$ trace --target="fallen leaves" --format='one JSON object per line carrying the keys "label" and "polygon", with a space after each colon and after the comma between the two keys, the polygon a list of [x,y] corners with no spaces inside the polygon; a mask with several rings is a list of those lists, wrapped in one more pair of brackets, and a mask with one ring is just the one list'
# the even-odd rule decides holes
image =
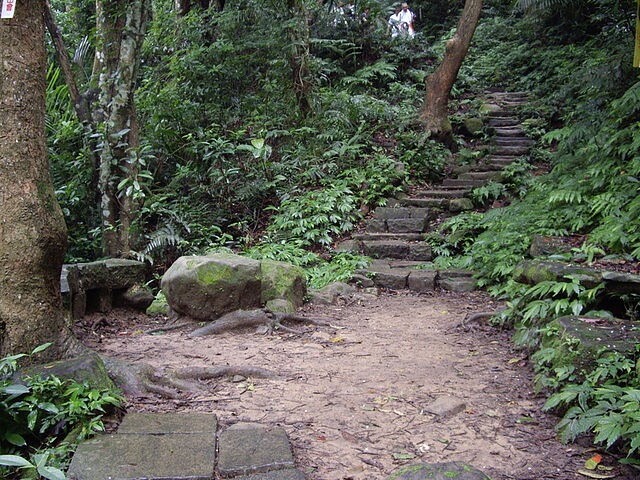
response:
{"label": "fallen leaves", "polygon": [[601,464],[603,457],[601,454],[595,454],[585,462],[585,469],[580,469],[576,472],[589,478],[600,479],[609,479],[614,478],[618,475],[610,473],[597,473],[600,471],[605,472],[609,472],[613,470],[613,467],[605,466]]}

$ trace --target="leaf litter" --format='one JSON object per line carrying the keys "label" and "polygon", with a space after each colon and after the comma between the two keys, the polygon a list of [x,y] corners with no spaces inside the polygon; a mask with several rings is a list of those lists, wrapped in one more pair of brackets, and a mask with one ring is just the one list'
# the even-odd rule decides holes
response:
{"label": "leaf litter", "polygon": [[[207,394],[184,393],[178,400],[155,397],[128,399],[127,412],[215,412],[222,427],[242,421],[284,427],[290,439],[298,467],[309,480],[385,480],[401,467],[415,463],[467,462],[496,480],[584,479],[584,472],[623,480],[638,478],[637,471],[626,470],[609,457],[601,461],[616,467],[612,470],[588,470],[585,465],[593,456],[590,441],[565,446],[558,442],[554,427],[559,419],[541,410],[546,398],[533,394],[532,371],[525,353],[513,350],[509,332],[481,323],[470,329],[459,328],[464,317],[500,307],[482,292],[463,294],[437,292],[427,295],[390,292],[377,296],[370,295],[351,298],[336,305],[305,306],[299,314],[331,318],[330,326],[306,325],[300,334],[281,332],[271,335],[257,334],[254,330],[235,331],[213,336],[189,337],[189,328],[160,330],[170,325],[169,320],[121,310],[89,316],[76,324],[76,333],[90,348],[128,362],[144,361],[158,368],[173,368],[187,365],[207,367],[228,365],[265,368],[279,373],[278,379],[246,378],[217,379]],[[429,415],[427,406],[443,396],[462,400],[466,408],[452,415]],[[155,336],[140,333],[157,328]]]}

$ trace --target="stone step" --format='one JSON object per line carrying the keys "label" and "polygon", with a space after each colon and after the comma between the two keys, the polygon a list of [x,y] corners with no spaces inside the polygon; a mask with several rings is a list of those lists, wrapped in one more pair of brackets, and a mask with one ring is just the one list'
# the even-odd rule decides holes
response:
{"label": "stone step", "polygon": [[[474,272],[463,270],[445,270],[434,268],[428,264],[405,263],[405,265],[393,268],[393,262],[376,260],[369,268],[357,270],[354,274],[363,276],[367,278],[371,278],[375,286],[395,290],[407,289],[417,292],[425,292],[434,290],[438,288],[459,293],[470,292],[476,289],[477,283],[473,277]],[[418,266],[423,266],[428,268],[414,268]]]}
{"label": "stone step", "polygon": [[351,238],[359,242],[364,241],[376,240],[377,241],[388,241],[397,240],[411,242],[421,241],[425,238],[423,233],[413,232],[401,233],[397,232],[393,233],[389,232],[384,232],[366,231],[362,233],[353,234]]}
{"label": "stone step", "polygon": [[491,118],[491,116],[488,120],[488,125],[492,127],[514,127],[520,125],[520,121],[517,117],[513,117]]}
{"label": "stone step", "polygon": [[451,178],[447,178],[442,181],[443,186],[451,187],[456,186],[460,187],[473,188],[482,186],[487,183],[485,180],[477,179],[469,179]]}
{"label": "stone step", "polygon": [[514,162],[513,161],[517,158],[512,155],[505,155],[507,156],[499,155],[491,155],[485,158],[485,164],[503,165],[501,166],[507,165]]}
{"label": "stone step", "polygon": [[530,152],[530,147],[526,146],[500,146],[499,144],[494,152],[495,155],[502,156],[521,156],[525,155]]}
{"label": "stone step", "polygon": [[502,98],[523,99],[528,99],[530,93],[523,91],[508,92],[502,91],[498,91],[494,92],[491,92],[487,95],[490,97],[497,98]]}
{"label": "stone step", "polygon": [[374,218],[367,221],[365,231],[371,233],[378,232],[383,233],[400,234],[425,232],[429,221],[425,218],[402,218],[380,219]]}
{"label": "stone step", "polygon": [[527,137],[495,137],[494,140],[494,144],[500,146],[529,147],[535,143],[535,141]]}
{"label": "stone step", "polygon": [[405,218],[424,219],[429,220],[435,218],[436,212],[430,208],[396,206],[394,207],[377,207],[372,214],[374,218],[387,220],[392,219],[401,219]]}
{"label": "stone step", "polygon": [[526,100],[518,99],[510,99],[505,98],[498,100],[498,104],[504,108],[510,110],[514,108],[514,107],[518,107],[523,105],[527,103],[527,101]]}
{"label": "stone step", "polygon": [[467,189],[463,189],[458,188],[454,189],[438,189],[424,190],[415,192],[415,196],[419,197],[428,198],[460,198],[464,197],[471,192]]}
{"label": "stone step", "polygon": [[524,131],[518,124],[513,126],[494,127],[494,132],[497,137],[521,137],[525,135]]}
{"label": "stone step", "polygon": [[416,198],[408,197],[399,200],[400,204],[407,206],[446,209],[448,209],[450,199],[442,198]]}
{"label": "stone step", "polygon": [[490,180],[499,181],[502,175],[501,171],[480,171],[476,172],[469,172],[458,175],[460,179],[473,180],[483,180],[488,181]]}
{"label": "stone step", "polygon": [[364,240],[361,242],[363,254],[373,258],[389,258],[416,261],[429,261],[433,258],[431,246],[425,242],[406,242],[398,240]]}
{"label": "stone step", "polygon": [[510,110],[506,109],[497,109],[489,112],[488,117],[490,122],[493,118],[494,119],[515,118]]}

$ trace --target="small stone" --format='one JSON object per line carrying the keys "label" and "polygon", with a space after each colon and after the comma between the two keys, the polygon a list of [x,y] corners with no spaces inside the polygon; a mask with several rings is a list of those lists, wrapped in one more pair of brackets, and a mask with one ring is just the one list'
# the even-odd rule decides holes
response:
{"label": "small stone", "polygon": [[448,396],[441,396],[424,408],[424,411],[439,416],[453,415],[462,412],[466,407],[466,403],[462,400],[456,397]]}

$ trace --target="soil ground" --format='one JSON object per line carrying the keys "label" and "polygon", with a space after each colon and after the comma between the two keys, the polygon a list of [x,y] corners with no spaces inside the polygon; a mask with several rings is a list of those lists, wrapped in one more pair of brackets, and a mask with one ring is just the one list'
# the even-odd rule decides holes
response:
{"label": "soil ground", "polygon": [[[244,330],[191,339],[187,334],[199,325],[149,335],[143,332],[170,324],[169,320],[123,311],[88,316],[75,326],[79,337],[97,351],[133,363],[142,361],[160,369],[188,366],[238,366],[266,368],[282,376],[276,379],[234,377],[208,383],[208,393],[186,393],[180,398],[171,400],[155,397],[128,399],[127,411],[164,412],[204,411],[216,413],[222,426],[238,422],[253,422],[287,429],[298,465],[309,480],[383,480],[406,464],[465,461],[497,480],[586,479],[578,472],[595,452],[590,443],[565,445],[558,443],[554,427],[559,418],[541,411],[545,399],[533,393],[532,370],[525,353],[512,350],[509,333],[483,324],[466,331],[459,323],[468,315],[498,307],[483,293],[459,294],[436,292],[430,295],[389,293],[378,296],[360,296],[338,305],[304,307],[301,315],[329,320],[332,326],[290,325],[303,333],[282,332],[266,335]],[[440,397],[456,397],[466,404],[461,412],[443,417],[428,413],[428,406]],[[604,454],[603,464],[615,466],[613,470],[601,473],[620,479],[640,478],[640,473],[618,467],[614,455]]]}

